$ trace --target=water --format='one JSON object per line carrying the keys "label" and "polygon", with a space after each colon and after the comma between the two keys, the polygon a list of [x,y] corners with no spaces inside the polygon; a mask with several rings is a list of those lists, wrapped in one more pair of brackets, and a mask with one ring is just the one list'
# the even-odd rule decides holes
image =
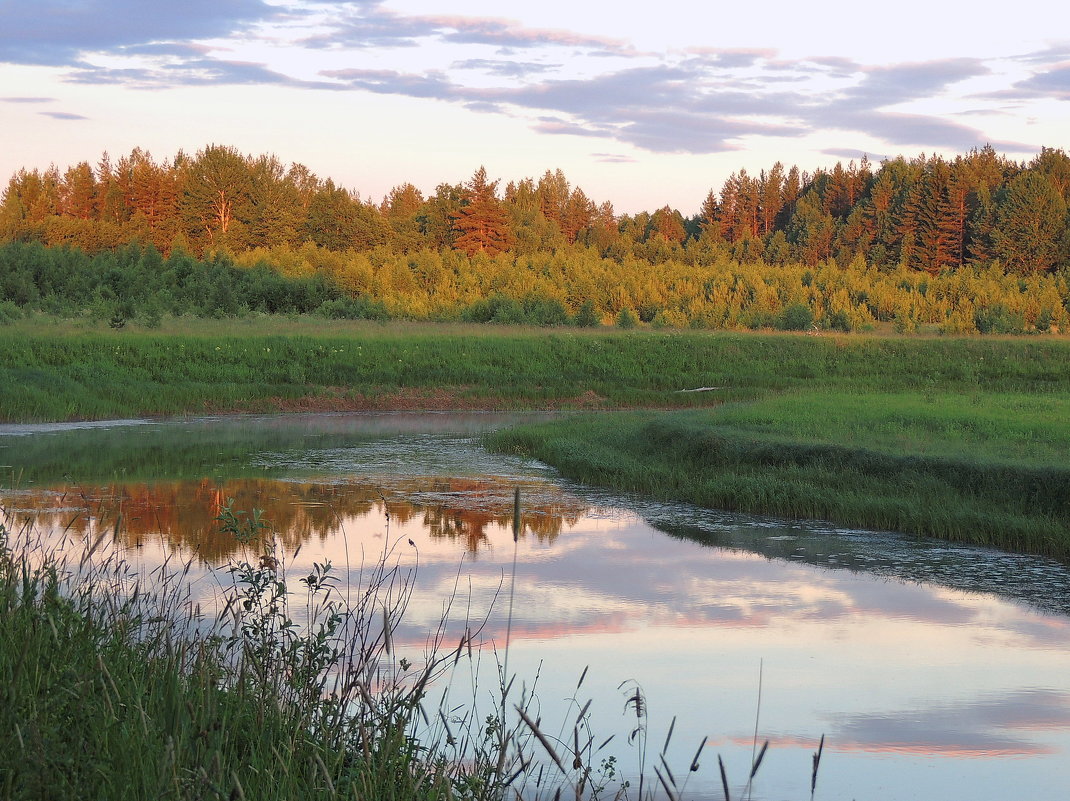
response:
{"label": "water", "polygon": [[[657,503],[571,484],[540,463],[485,453],[477,435],[517,417],[477,413],[241,417],[153,423],[130,421],[88,428],[41,426],[0,427],[0,463],[18,466],[1,501],[14,517],[87,536],[114,529],[130,560],[148,573],[170,555],[195,561],[193,594],[208,605],[220,597],[221,584],[210,568],[238,557],[236,544],[219,534],[216,515],[231,497],[236,509],[263,508],[287,550],[290,584],[328,558],[344,576],[386,547],[418,572],[416,591],[395,641],[396,653],[417,659],[451,596],[454,616],[489,614],[483,640],[503,646],[513,565],[512,504],[514,487],[521,486],[526,526],[517,543],[509,670],[535,691],[544,726],[555,732],[574,711],[568,699],[591,700],[596,737],[617,736],[607,749],[625,773],[635,773],[644,736],[648,744],[648,773],[676,716],[667,760],[680,782],[702,738],[709,737],[685,797],[721,798],[716,756],[723,757],[736,798],[746,780],[755,736],[771,742],[753,788],[754,799],[808,798],[812,753],[825,733],[818,799],[1062,799],[1070,780],[1070,570],[1049,560],[807,522],[778,521]],[[644,735],[627,743],[636,721],[625,700],[640,686],[650,711]],[[493,694],[481,688],[476,703],[489,704]]]}

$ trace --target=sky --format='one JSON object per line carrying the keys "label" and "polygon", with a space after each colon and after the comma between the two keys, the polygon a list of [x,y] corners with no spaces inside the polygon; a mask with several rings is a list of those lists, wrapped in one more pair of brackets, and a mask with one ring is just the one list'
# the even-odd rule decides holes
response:
{"label": "sky", "polygon": [[271,153],[376,201],[405,181],[430,194],[439,183],[465,183],[480,165],[503,184],[559,168],[595,202],[611,201],[620,214],[669,205],[694,215],[707,193],[740,168],[754,175],[778,161],[810,171],[853,159],[961,153],[988,144],[1015,160],[1029,160],[1042,146],[1067,148],[1070,138],[1070,12],[1050,0],[1018,0],[1011,9],[955,0],[908,0],[875,4],[834,0],[739,2],[677,0],[637,3],[565,0],[516,3],[499,0],[354,0],[0,0],[0,181],[22,168],[67,167],[109,153],[113,160],[139,146],[161,160],[219,143],[252,155]]}

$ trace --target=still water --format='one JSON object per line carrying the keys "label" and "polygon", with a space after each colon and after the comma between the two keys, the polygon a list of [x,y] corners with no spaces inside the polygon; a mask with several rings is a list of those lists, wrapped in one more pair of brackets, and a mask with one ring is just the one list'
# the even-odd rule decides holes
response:
{"label": "still water", "polygon": [[[762,519],[608,493],[563,481],[546,465],[481,450],[479,433],[525,417],[490,414],[369,414],[220,418],[158,422],[0,427],[0,469],[6,477],[0,499],[11,520],[30,521],[41,531],[88,536],[112,528],[128,558],[148,575],[166,559],[193,559],[193,596],[209,606],[222,593],[215,568],[238,557],[237,545],[219,532],[216,517],[229,498],[237,509],[263,509],[288,554],[288,576],[298,577],[328,559],[343,576],[386,548],[416,572],[416,590],[395,640],[396,652],[419,654],[450,596],[468,615],[490,615],[483,636],[500,648],[505,641],[506,591],[514,586],[508,671],[534,690],[544,727],[563,723],[585,667],[581,701],[591,698],[595,736],[617,734],[608,748],[625,774],[635,771],[639,755],[627,738],[636,721],[625,700],[639,685],[648,703],[648,750],[659,752],[675,716],[668,761],[680,780],[704,736],[709,738],[684,796],[722,798],[716,756],[724,760],[735,798],[746,782],[755,737],[770,744],[753,788],[754,799],[809,798],[811,757],[822,734],[827,738],[815,797],[823,799],[1064,799],[1070,783],[1070,570],[1052,561],[873,532],[840,530],[823,523]],[[515,544],[511,528],[514,487],[521,487],[525,525]]]}

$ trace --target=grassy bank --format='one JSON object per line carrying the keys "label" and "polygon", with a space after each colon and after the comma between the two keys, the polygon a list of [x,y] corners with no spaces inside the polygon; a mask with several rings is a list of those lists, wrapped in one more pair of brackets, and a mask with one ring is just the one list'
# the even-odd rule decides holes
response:
{"label": "grassy bank", "polygon": [[[35,319],[0,329],[0,421],[40,421],[234,411],[388,408],[477,408],[698,406],[817,386],[852,391],[984,391],[1054,393],[1070,391],[1070,342],[1047,339],[936,339],[682,332],[541,330],[458,325],[349,323],[259,318],[251,321],[170,322],[159,331],[112,330]],[[699,387],[715,387],[709,392],[681,393]]]}
{"label": "grassy bank", "polygon": [[654,412],[585,416],[526,426],[492,434],[488,441],[492,448],[536,456],[575,480],[718,508],[785,517],[825,519],[849,526],[893,530],[1070,559],[1070,467],[1064,457],[1070,450],[1070,399],[1066,395],[907,393],[792,393],[753,402],[671,414]]}

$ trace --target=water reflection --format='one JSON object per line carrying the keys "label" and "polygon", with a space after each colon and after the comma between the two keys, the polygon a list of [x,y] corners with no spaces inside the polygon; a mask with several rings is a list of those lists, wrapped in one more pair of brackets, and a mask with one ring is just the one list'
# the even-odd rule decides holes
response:
{"label": "water reflection", "polygon": [[[470,619],[487,615],[483,644],[500,647],[511,628],[510,668],[525,682],[537,676],[542,719],[556,722],[583,669],[600,736],[618,735],[613,750],[625,771],[635,768],[620,682],[634,679],[649,699],[651,748],[659,748],[673,715],[678,715],[669,760],[686,768],[701,737],[711,736],[688,796],[720,798],[715,756],[723,755],[736,796],[749,767],[760,673],[763,687],[758,736],[772,741],[753,798],[799,798],[808,794],[810,755],[823,732],[827,738],[818,798],[900,799],[904,797],[1057,799],[1070,783],[1070,570],[1051,561],[870,532],[837,531],[824,524],[764,520],[612,495],[558,481],[541,465],[487,455],[473,437],[486,418],[425,431],[407,417],[375,421],[381,428],[369,434],[351,419],[271,423],[260,441],[252,424],[137,427],[137,437],[163,459],[170,446],[203,434],[213,442],[181,447],[178,462],[145,470],[137,480],[117,480],[118,456],[102,456],[107,480],[55,480],[60,458],[36,444],[38,485],[4,493],[2,504],[44,529],[94,533],[111,529],[148,572],[175,551],[218,565],[237,557],[236,545],[221,535],[216,517],[231,497],[235,509],[264,509],[284,548],[287,581],[306,575],[314,561],[332,560],[343,578],[355,579],[362,555],[388,551],[417,574],[417,591],[394,638],[398,657],[418,658],[450,597],[455,598],[452,642]],[[519,484],[524,498],[524,530],[515,544],[511,530],[513,488]],[[78,431],[87,454],[108,452],[104,431]],[[221,589],[206,568],[192,577],[206,604]],[[512,574],[516,562],[512,619],[500,600]]]}
{"label": "water reflection", "polygon": [[396,525],[405,526],[414,521],[431,537],[453,541],[474,556],[488,545],[488,527],[502,528],[512,521],[514,489],[520,487],[525,498],[524,533],[549,544],[588,511],[586,504],[543,481],[415,476],[391,477],[380,482],[351,481],[334,483],[256,479],[177,481],[149,483],[115,483],[97,487],[71,484],[6,495],[0,501],[16,519],[30,520],[43,529],[85,534],[111,526],[122,544],[139,548],[152,541],[187,550],[209,565],[220,565],[235,557],[241,547],[233,536],[221,530],[219,518],[225,505],[243,514],[259,509],[283,548],[291,552],[311,540],[323,542],[342,533],[346,526],[360,533],[369,517],[385,521],[387,512]]}

